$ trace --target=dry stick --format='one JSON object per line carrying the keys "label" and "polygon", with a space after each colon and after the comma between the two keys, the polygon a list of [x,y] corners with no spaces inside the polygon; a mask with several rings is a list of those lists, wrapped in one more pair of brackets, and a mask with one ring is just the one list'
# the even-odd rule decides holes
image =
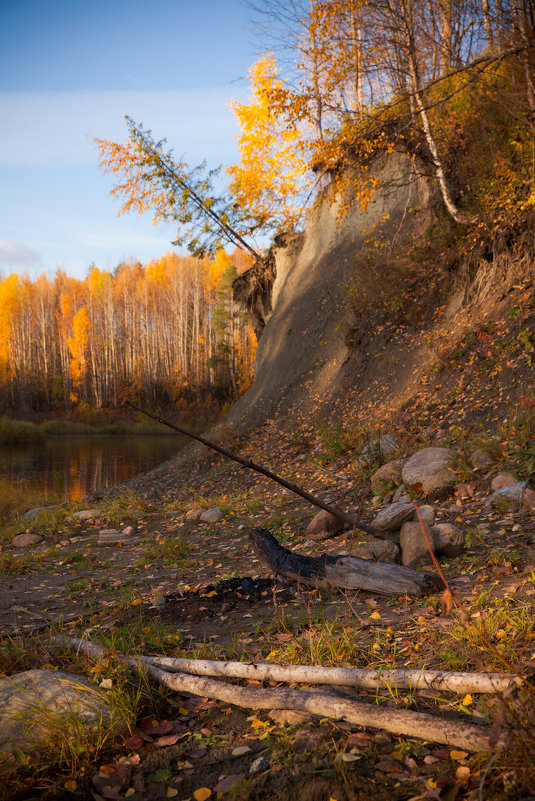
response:
{"label": "dry stick", "polygon": [[[446,589],[450,594],[453,601],[463,614],[467,622],[469,619],[469,613],[457,596],[444,575],[436,558],[424,526],[416,501],[413,501],[420,526],[433,562]],[[504,666],[509,671],[514,674],[520,684],[526,688],[534,698],[535,696],[535,685],[530,681],[501,654],[480,629],[478,632],[479,636],[484,644],[497,658]]]}
{"label": "dry stick", "polygon": [[245,459],[206,439],[166,420],[159,416],[137,406],[130,401],[126,401],[129,406],[156,421],[172,429],[197,441],[230,459],[271,479],[316,506],[328,512],[343,521],[344,525],[357,528],[378,538],[397,541],[397,538],[387,533],[378,530],[357,520],[354,516],[347,514],[307,492],[296,485],[286,480],[269,470],[255,463],[251,460]]}
{"label": "dry stick", "polygon": [[[203,678],[183,673],[169,673],[136,658],[115,654],[116,658],[141,672],[145,670],[160,683],[178,692],[186,692],[203,697],[208,697],[245,708],[299,710],[326,718],[342,719],[352,724],[380,729],[396,735],[415,737],[475,752],[489,752],[506,749],[507,743],[506,738],[502,738],[497,745],[491,745],[489,737],[482,728],[473,725],[435,717],[429,714],[392,709],[387,707],[379,708],[371,704],[344,699],[325,693],[283,688],[270,689],[242,687],[211,679]],[[59,645],[72,645],[84,654],[100,658],[107,652],[102,647],[87,641],[69,637],[51,637],[52,642]]]}
{"label": "dry stick", "polygon": [[428,689],[454,692],[459,694],[474,693],[499,693],[521,683],[516,677],[493,673],[477,673],[406,669],[381,670],[367,669],[326,667],[302,665],[282,665],[259,662],[254,663],[231,661],[203,660],[155,656],[137,656],[139,660],[161,667],[201,676],[212,676],[281,682],[292,682],[312,684],[327,684],[335,686],[350,686],[359,688],[376,690],[384,686],[392,688],[417,690]]}

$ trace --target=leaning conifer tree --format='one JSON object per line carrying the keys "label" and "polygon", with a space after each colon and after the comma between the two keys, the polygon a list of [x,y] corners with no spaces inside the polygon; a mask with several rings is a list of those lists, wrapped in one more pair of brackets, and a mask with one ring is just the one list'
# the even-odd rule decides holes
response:
{"label": "leaning conifer tree", "polygon": [[172,244],[178,246],[185,245],[190,253],[196,257],[211,255],[223,244],[232,244],[248,252],[256,259],[261,258],[257,250],[250,245],[245,238],[261,227],[262,221],[237,204],[226,194],[217,193],[213,185],[220,169],[207,170],[205,162],[192,169],[184,161],[175,159],[172,150],[165,151],[166,140],[155,140],[150,131],[126,116],[129,139],[120,144],[109,140],[95,139],[100,156],[100,164],[106,173],[122,176],[122,180],[113,187],[111,195],[121,198],[122,203],[119,214],[134,211],[140,214],[148,210],[152,211],[154,224],[160,221],[177,227],[177,235]]}

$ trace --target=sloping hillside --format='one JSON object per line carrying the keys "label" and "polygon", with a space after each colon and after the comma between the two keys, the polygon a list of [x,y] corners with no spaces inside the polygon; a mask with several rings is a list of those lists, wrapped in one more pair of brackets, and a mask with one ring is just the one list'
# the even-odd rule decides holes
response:
{"label": "sloping hillside", "polygon": [[[491,254],[476,248],[461,256],[455,234],[435,215],[432,191],[425,179],[412,176],[409,161],[399,152],[381,159],[373,168],[382,185],[365,211],[355,199],[341,216],[339,199],[332,203],[327,189],[314,204],[304,233],[275,248],[275,274],[265,327],[261,335],[256,360],[254,385],[229,414],[228,422],[239,431],[273,418],[294,427],[294,411],[300,418],[328,413],[335,419],[350,409],[353,416],[367,408],[370,421],[413,403],[450,401],[449,393],[493,386],[492,396],[487,399],[493,407],[527,391],[532,383],[531,354],[534,327],[532,282],[534,274],[533,237],[529,228]],[[495,388],[503,383],[503,393]]]}

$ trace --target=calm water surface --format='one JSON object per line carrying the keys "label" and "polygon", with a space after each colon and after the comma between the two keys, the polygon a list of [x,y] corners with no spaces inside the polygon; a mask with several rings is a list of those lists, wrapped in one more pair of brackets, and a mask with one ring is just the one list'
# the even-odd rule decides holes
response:
{"label": "calm water surface", "polygon": [[175,435],[100,436],[58,436],[46,438],[45,443],[35,446],[0,447],[0,478],[42,494],[43,502],[61,499],[77,502],[90,492],[98,488],[111,486],[148,470],[171,457],[186,444],[187,438]]}

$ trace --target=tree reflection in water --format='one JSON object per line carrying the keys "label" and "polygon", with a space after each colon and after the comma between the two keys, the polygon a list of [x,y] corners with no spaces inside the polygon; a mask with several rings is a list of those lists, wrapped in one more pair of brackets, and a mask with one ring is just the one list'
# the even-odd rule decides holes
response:
{"label": "tree reflection in water", "polygon": [[39,491],[44,500],[62,498],[68,501],[77,502],[95,489],[113,486],[125,480],[150,469],[174,455],[185,443],[185,438],[171,435],[129,436],[67,436],[48,437],[44,444],[25,446],[0,447],[0,478],[19,484],[23,481],[30,491]]}

